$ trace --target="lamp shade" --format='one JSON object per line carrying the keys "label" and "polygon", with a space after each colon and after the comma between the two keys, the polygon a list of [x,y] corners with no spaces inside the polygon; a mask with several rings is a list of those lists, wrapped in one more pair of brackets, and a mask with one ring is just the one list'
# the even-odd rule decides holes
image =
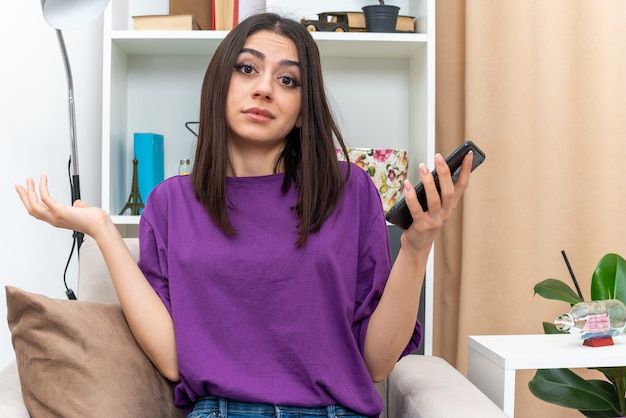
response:
{"label": "lamp shade", "polygon": [[82,26],[97,18],[106,8],[110,0],[40,0],[44,18],[49,25],[59,30],[70,29],[74,29]]}

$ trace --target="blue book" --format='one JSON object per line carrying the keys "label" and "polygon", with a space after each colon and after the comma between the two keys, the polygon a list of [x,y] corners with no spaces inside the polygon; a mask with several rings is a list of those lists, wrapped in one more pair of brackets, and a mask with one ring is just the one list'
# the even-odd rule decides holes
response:
{"label": "blue book", "polygon": [[138,161],[137,172],[138,170],[138,178],[139,192],[145,205],[148,196],[155,186],[164,180],[164,139],[163,135],[152,133],[134,133],[134,153],[135,157]]}

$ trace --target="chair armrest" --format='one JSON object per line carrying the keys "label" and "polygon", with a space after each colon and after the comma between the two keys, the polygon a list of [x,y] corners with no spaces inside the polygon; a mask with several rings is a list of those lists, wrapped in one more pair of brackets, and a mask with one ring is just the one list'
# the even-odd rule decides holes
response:
{"label": "chair armrest", "polygon": [[443,418],[473,416],[484,418],[506,418],[505,414],[485,395],[464,376],[442,358],[423,355],[408,355],[401,359],[388,377],[387,384],[387,411],[389,417],[400,418]]}
{"label": "chair armrest", "polygon": [[0,417],[25,418],[29,418],[29,414],[25,406],[22,395],[17,367],[17,365],[14,361],[0,371]]}

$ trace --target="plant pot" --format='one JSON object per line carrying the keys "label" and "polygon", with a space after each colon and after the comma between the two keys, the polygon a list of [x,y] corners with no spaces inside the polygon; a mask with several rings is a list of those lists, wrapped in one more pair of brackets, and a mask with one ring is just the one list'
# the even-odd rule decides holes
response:
{"label": "plant pot", "polygon": [[392,5],[369,5],[362,8],[364,14],[366,29],[369,32],[396,32],[396,26],[400,8]]}

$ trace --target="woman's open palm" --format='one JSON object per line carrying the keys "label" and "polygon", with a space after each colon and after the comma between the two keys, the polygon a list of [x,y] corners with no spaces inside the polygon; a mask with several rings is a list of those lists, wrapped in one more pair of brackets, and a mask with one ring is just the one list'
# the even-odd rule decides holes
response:
{"label": "woman's open palm", "polygon": [[35,189],[35,183],[33,179],[29,177],[26,181],[26,187],[20,185],[16,185],[16,189],[23,204],[30,215],[37,219],[47,222],[52,226],[82,232],[92,236],[94,229],[109,217],[102,209],[95,207],[90,207],[80,200],[76,200],[72,206],[63,204],[56,201],[50,194],[48,188],[48,180],[47,175],[43,174],[40,181],[38,195]]}

